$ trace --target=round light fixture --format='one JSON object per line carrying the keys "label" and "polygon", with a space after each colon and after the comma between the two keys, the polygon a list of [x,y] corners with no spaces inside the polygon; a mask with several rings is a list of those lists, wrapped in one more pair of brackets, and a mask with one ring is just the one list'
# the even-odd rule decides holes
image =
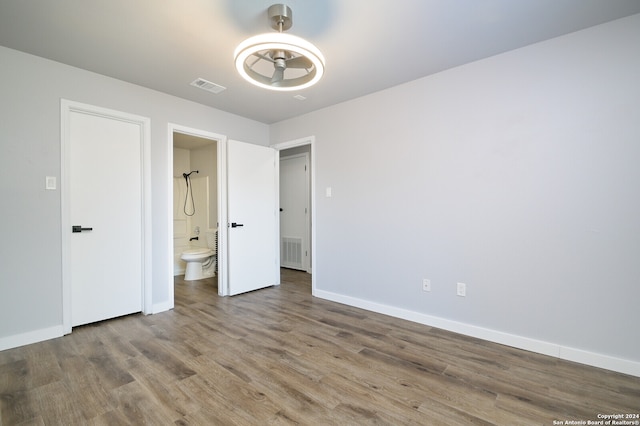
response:
{"label": "round light fixture", "polygon": [[281,30],[291,28],[291,9],[284,5],[272,5],[268,11],[269,17],[272,22],[272,27],[281,32],[261,34],[250,38],[242,42],[236,49],[234,53],[236,69],[243,78],[254,85],[271,90],[288,91],[299,90],[312,86],[321,79],[324,73],[325,61],[321,52],[311,43],[299,37],[283,33]]}

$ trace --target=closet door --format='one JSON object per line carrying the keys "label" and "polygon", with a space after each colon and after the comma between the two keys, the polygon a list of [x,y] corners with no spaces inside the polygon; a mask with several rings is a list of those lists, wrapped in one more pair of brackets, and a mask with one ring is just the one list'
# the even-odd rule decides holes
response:
{"label": "closet door", "polygon": [[142,152],[144,126],[140,121],[128,119],[126,115],[111,115],[71,109],[68,115],[68,129],[66,145],[67,156],[66,160],[68,213],[71,226],[63,230],[68,245],[65,275],[66,284],[70,284],[71,312],[71,325],[76,326],[142,311],[143,307],[143,195]]}

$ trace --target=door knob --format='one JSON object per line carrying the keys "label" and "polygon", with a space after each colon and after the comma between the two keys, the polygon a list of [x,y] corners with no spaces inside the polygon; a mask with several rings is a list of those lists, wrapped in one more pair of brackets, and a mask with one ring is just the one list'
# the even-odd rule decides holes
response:
{"label": "door knob", "polygon": [[75,225],[73,226],[72,227],[72,232],[75,233],[79,233],[83,231],[91,231],[94,229],[89,227],[85,228],[84,228],[79,225]]}
{"label": "door knob", "polygon": [[233,222],[231,225],[232,228],[241,227],[242,227],[245,225]]}

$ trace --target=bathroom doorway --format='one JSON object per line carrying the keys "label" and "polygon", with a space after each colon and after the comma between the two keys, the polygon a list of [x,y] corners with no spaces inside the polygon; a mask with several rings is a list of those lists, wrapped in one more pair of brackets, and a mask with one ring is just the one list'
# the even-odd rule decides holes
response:
{"label": "bathroom doorway", "polygon": [[[218,166],[218,146],[220,139],[212,135],[190,129],[173,126],[170,130],[172,139],[173,197],[171,205],[172,241],[171,277],[181,276],[185,274],[186,264],[180,255],[187,250],[213,248],[217,260],[217,247],[212,243],[215,239],[219,221],[218,195],[219,191]],[[206,278],[217,286],[217,261],[212,268],[214,276]],[[214,239],[208,238],[213,235]]]}

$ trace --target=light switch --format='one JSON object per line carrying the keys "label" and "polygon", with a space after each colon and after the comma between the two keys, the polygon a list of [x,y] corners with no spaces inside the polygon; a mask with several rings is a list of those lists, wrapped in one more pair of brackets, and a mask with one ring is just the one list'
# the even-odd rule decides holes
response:
{"label": "light switch", "polygon": [[52,176],[47,176],[46,178],[45,189],[48,190],[55,190],[56,188],[56,177]]}
{"label": "light switch", "polygon": [[330,187],[326,187],[325,194],[325,195],[327,198],[332,197],[332,188]]}

